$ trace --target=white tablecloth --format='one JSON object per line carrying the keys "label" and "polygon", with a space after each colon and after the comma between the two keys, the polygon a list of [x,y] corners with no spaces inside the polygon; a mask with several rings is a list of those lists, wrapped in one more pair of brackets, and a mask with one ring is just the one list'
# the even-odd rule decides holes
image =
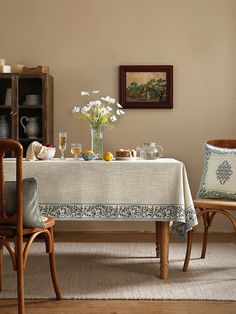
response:
{"label": "white tablecloth", "polygon": [[[110,162],[100,161],[78,161],[71,159],[63,161],[56,159],[48,161],[23,161],[23,177],[36,177],[39,185],[39,198],[40,208],[43,215],[50,215],[60,219],[71,220],[75,219],[84,220],[121,220],[152,221],[173,221],[172,230],[177,232],[179,236],[183,237],[187,231],[197,224],[197,220],[184,164],[174,159],[163,158],[152,161],[141,160],[131,161],[114,161]],[[14,161],[9,159],[6,163],[7,180],[14,180]]]}

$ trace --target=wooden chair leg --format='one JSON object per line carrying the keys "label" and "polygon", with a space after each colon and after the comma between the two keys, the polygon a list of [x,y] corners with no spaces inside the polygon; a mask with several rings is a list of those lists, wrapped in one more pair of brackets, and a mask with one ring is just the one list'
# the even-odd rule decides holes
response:
{"label": "wooden chair leg", "polygon": [[2,291],[3,275],[3,246],[1,242],[0,244],[0,291]]}
{"label": "wooden chair leg", "polygon": [[185,259],[184,264],[182,271],[185,272],[188,270],[188,267],[190,259],[192,247],[193,232],[194,230],[192,229],[188,231],[187,236],[187,246]]}
{"label": "wooden chair leg", "polygon": [[204,229],[203,242],[202,246],[201,259],[204,259],[206,254],[207,245],[208,241],[208,232],[210,224],[210,220],[209,213],[205,213],[204,215],[203,213]]}
{"label": "wooden chair leg", "polygon": [[156,220],[155,224],[156,230],[156,257],[159,258],[160,258],[160,242],[159,244],[160,238],[160,222],[157,222]]}
{"label": "wooden chair leg", "polygon": [[52,244],[51,245],[51,251],[49,254],[50,265],[51,275],[55,292],[57,299],[57,300],[61,300],[62,298],[61,292],[59,286],[57,274],[56,269],[56,265],[54,249],[54,236],[53,227],[52,227],[48,229],[50,230]]}
{"label": "wooden chair leg", "polygon": [[17,284],[18,304],[18,314],[25,314],[24,295],[24,273],[23,254],[23,237],[21,236],[17,236],[15,240],[16,247],[16,251],[17,269]]}
{"label": "wooden chair leg", "polygon": [[201,259],[204,259],[206,254],[207,245],[208,239],[208,229],[210,228],[206,227],[204,229],[203,242],[201,255]]}

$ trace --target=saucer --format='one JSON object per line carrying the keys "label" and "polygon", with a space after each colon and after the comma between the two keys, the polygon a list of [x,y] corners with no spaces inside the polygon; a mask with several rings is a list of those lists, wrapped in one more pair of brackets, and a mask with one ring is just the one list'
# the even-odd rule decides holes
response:
{"label": "saucer", "polygon": [[116,157],[116,160],[129,161],[135,161],[136,159],[136,157]]}

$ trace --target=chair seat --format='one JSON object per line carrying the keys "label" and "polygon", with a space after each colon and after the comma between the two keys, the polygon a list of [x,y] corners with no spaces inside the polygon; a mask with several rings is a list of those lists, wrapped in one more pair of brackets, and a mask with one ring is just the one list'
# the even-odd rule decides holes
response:
{"label": "chair seat", "polygon": [[[45,227],[45,229],[47,229],[55,225],[55,218],[53,217],[47,217],[47,219],[48,220],[44,221]],[[43,228],[39,228],[35,227],[37,228],[25,228],[23,229],[23,233],[24,235],[33,233],[37,232],[41,230],[43,230]]]}
{"label": "chair seat", "polygon": [[[14,225],[0,224],[0,236],[14,236],[16,231],[16,226]],[[35,227],[31,228],[23,228],[23,235],[31,234],[45,229]],[[47,219],[45,222],[44,220],[45,228],[46,229],[51,227],[55,225],[55,218],[53,217],[47,217]]]}
{"label": "chair seat", "polygon": [[193,201],[196,208],[211,209],[216,209],[231,210],[235,210],[236,212],[236,201],[227,200],[211,199],[197,199]]}

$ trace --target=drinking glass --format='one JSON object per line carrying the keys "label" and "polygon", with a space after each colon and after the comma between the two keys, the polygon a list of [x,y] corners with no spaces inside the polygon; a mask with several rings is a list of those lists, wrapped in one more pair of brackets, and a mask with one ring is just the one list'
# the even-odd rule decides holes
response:
{"label": "drinking glass", "polygon": [[61,152],[61,159],[64,160],[65,158],[64,153],[66,149],[67,133],[67,132],[62,131],[60,132],[59,133],[59,149]]}
{"label": "drinking glass", "polygon": [[71,146],[71,152],[74,156],[74,159],[78,159],[80,154],[82,150],[82,145],[79,143],[72,143]]}

